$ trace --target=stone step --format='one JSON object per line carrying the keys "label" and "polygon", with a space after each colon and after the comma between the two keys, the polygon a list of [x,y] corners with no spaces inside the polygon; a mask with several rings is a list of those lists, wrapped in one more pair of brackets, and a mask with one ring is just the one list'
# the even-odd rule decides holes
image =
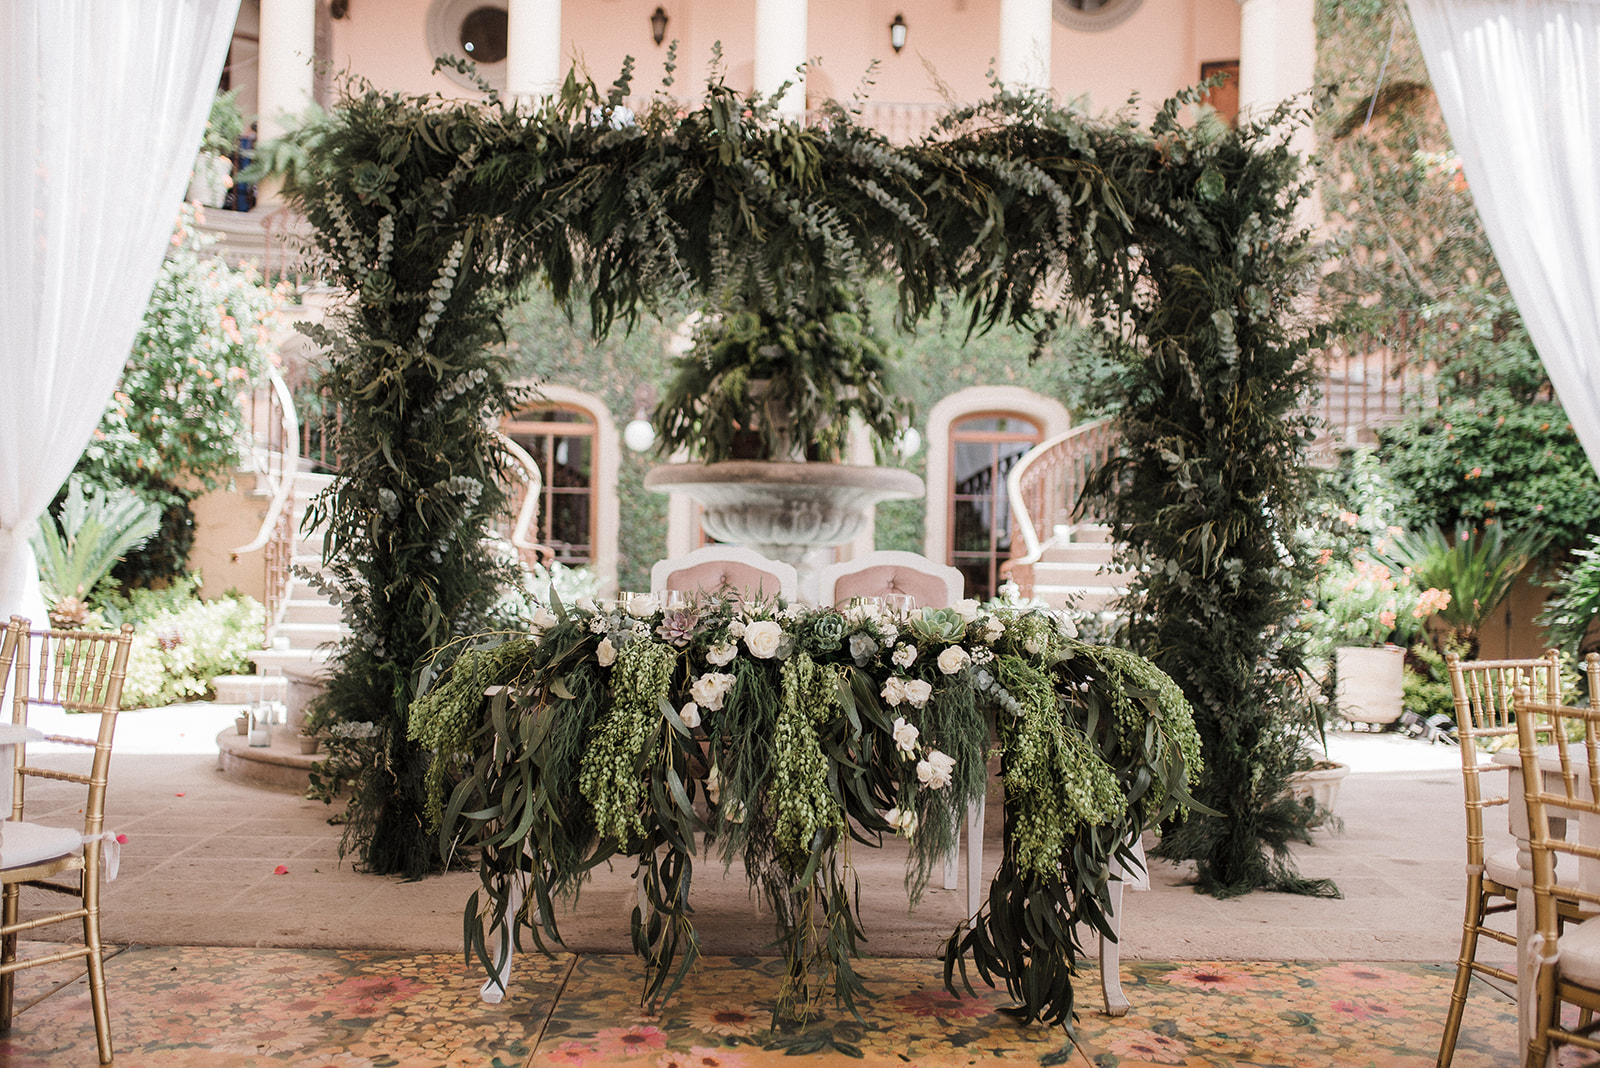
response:
{"label": "stone step", "polygon": [[1084,562],[1041,561],[1034,565],[1034,580],[1036,585],[1079,585],[1087,587],[1124,587],[1134,578],[1132,573],[1110,568],[1100,563]]}
{"label": "stone step", "polygon": [[214,699],[216,703],[247,705],[255,701],[264,700],[282,701],[287,704],[289,696],[289,680],[282,676],[250,675],[225,675],[214,678],[212,684]]}
{"label": "stone step", "polygon": [[249,734],[239,734],[235,728],[227,729],[217,735],[219,770],[228,777],[256,785],[293,790],[302,794],[310,787],[309,769],[327,756],[322,752],[302,754],[297,734],[287,726],[276,725],[270,728],[271,745],[262,747],[249,745]]}
{"label": "stone step", "polygon": [[[307,624],[342,624],[343,619],[340,607],[325,599],[313,597],[293,597],[285,604],[284,623]],[[310,594],[315,592],[303,583],[296,586],[296,592]]]}
{"label": "stone step", "polygon": [[1109,564],[1114,556],[1115,548],[1111,543],[1089,543],[1052,541],[1042,548],[1040,562],[1059,563],[1092,564],[1096,565]]}
{"label": "stone step", "polygon": [[288,638],[290,650],[312,650],[321,648],[325,644],[338,642],[346,633],[342,623],[286,623],[278,624],[274,631],[275,638],[280,639]]}

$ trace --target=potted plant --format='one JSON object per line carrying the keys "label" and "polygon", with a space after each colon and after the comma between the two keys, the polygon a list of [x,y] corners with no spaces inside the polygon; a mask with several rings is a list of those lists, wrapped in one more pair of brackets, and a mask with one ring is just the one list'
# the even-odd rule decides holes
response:
{"label": "potted plant", "polygon": [[1328,563],[1317,584],[1318,602],[1311,621],[1320,645],[1332,654],[1336,712],[1347,722],[1386,727],[1400,719],[1402,709],[1406,652],[1421,633],[1427,619],[1450,603],[1450,593],[1433,587],[1422,589],[1410,573],[1392,568],[1367,551],[1359,550],[1348,560]]}
{"label": "potted plant", "polygon": [[236,102],[236,91],[231,90],[217,95],[213,102],[204,132],[201,149],[197,156],[187,198],[206,207],[219,208],[223,206],[227,191],[232,183],[232,155],[237,149],[244,127],[243,116]]}
{"label": "potted plant", "polygon": [[649,472],[644,485],[660,492],[683,492],[700,503],[704,529],[718,540],[747,547],[797,567],[802,598],[815,595],[817,549],[847,543],[865,529],[878,500],[921,496],[922,480],[903,468],[842,464],[853,423],[859,421],[873,437],[878,456],[884,455],[910,415],[909,405],[889,386],[887,350],[873,330],[859,296],[832,285],[815,301],[797,287],[789,299],[761,305],[742,303],[704,319],[654,413],[658,452],[665,457],[687,456],[693,462],[664,464]]}
{"label": "potted plant", "polygon": [[702,317],[691,350],[676,361],[675,373],[653,415],[658,435],[657,451],[665,457],[680,453],[707,463],[734,460],[839,462],[845,455],[852,416],[861,419],[881,456],[910,417],[909,404],[889,388],[887,348],[875,332],[862,302],[834,287],[816,304],[799,298],[780,308],[740,306]]}

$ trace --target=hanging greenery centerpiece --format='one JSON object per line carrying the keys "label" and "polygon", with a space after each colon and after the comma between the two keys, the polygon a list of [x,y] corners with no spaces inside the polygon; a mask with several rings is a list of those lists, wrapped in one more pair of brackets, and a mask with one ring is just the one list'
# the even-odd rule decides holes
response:
{"label": "hanging greenery centerpiece", "polygon": [[677,360],[676,370],[652,418],[659,431],[657,450],[664,457],[680,452],[706,463],[734,459],[839,461],[844,456],[853,417],[859,417],[881,454],[913,416],[889,380],[889,350],[871,325],[863,300],[834,288],[818,306],[797,297],[778,306],[741,306],[704,317],[696,331],[693,350]]}

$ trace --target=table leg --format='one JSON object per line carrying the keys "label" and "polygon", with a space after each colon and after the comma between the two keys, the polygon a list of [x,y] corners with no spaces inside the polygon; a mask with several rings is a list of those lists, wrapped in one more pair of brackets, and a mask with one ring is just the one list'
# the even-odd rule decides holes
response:
{"label": "table leg", "polygon": [[1108,884],[1109,907],[1107,919],[1115,938],[1101,936],[1099,951],[1102,989],[1106,1014],[1115,1017],[1125,1016],[1129,1011],[1130,1004],[1120,985],[1120,949],[1121,917],[1124,887],[1121,879],[1112,879]]}
{"label": "table leg", "polygon": [[497,1004],[501,1002],[508,988],[511,974],[514,943],[514,932],[515,918],[522,904],[522,896],[519,883],[513,879],[510,891],[507,915],[503,922],[485,933],[495,961],[495,972],[480,988],[480,998],[484,1003]]}

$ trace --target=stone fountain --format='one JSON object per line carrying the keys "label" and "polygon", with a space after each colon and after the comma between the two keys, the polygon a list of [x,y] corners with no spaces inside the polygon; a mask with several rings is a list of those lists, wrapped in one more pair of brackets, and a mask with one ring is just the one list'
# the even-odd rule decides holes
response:
{"label": "stone fountain", "polygon": [[920,477],[900,468],[828,463],[733,460],[709,464],[673,464],[657,466],[649,472],[643,485],[659,492],[682,492],[701,504],[704,530],[720,541],[741,545],[797,567],[801,599],[814,604],[818,593],[816,550],[849,543],[866,529],[878,501],[922,497],[925,488]]}

